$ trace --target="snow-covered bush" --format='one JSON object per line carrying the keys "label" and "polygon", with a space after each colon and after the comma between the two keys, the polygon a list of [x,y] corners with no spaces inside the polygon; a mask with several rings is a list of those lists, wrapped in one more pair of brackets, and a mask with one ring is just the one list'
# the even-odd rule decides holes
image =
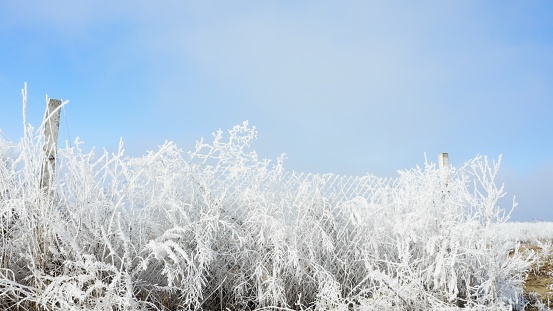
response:
{"label": "snow-covered bush", "polygon": [[530,262],[517,251],[510,255],[512,244],[498,236],[495,225],[506,221],[504,211],[496,205],[503,192],[493,181],[500,163],[490,163],[486,158],[476,157],[459,168],[440,170],[432,163],[399,173],[399,178],[385,179],[369,175],[357,177],[328,174],[308,174],[284,170],[282,157],[273,162],[259,158],[250,148],[256,137],[256,130],[245,123],[225,132],[218,131],[211,142],[199,141],[194,151],[184,153],[170,141],[141,158],[125,157],[122,143],[118,153],[83,151],[78,140],[71,146],[58,150],[56,176],[53,182],[53,196],[40,189],[39,178],[42,159],[40,135],[27,134],[19,144],[0,143],[0,227],[1,231],[0,306],[4,308],[63,310],[245,310],[267,307],[302,310],[442,310],[446,309],[499,310],[523,309],[522,278]]}

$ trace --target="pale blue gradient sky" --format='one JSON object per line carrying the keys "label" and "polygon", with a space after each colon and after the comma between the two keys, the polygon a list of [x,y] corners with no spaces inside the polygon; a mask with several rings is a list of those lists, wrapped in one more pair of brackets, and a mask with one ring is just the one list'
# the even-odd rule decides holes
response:
{"label": "pale blue gradient sky", "polygon": [[259,139],[254,147],[262,157],[274,158],[287,152],[286,168],[302,171],[395,177],[396,171],[424,164],[424,153],[434,162],[439,152],[449,152],[452,164],[457,166],[479,154],[494,158],[503,153],[500,181],[504,182],[508,195],[501,205],[509,209],[513,194],[519,203],[512,220],[553,220],[553,1],[224,1],[0,1],[0,128],[12,141],[21,138],[21,87],[28,81],[29,95],[28,121],[38,126],[45,110],[45,95],[70,100],[62,120],[60,141],[80,137],[87,146],[115,150],[122,136],[128,155],[139,156],[170,139],[188,151],[198,139],[247,120],[259,129]]}

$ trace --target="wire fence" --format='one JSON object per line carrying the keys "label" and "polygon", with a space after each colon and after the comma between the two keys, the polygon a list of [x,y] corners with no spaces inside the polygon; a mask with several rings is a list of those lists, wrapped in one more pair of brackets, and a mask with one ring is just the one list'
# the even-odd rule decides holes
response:
{"label": "wire fence", "polygon": [[444,187],[442,170],[427,162],[424,167],[401,172],[398,178],[389,179],[372,176],[345,176],[333,174],[309,174],[285,170],[282,157],[273,162],[258,158],[249,148],[255,137],[255,130],[244,124],[225,133],[217,131],[212,142],[199,141],[195,149],[186,155],[171,142],[141,158],[125,158],[122,143],[117,153],[84,153],[78,140],[72,147],[60,148],[52,198],[40,190],[39,177],[41,158],[39,140],[29,140],[10,149],[0,147],[2,163],[0,170],[2,257],[0,292],[5,298],[2,307],[41,308],[49,310],[178,310],[248,310],[268,308],[303,310],[435,310],[466,308],[489,310],[523,308],[522,274],[530,265],[521,255],[506,256],[514,245],[498,238],[490,223],[505,222],[504,211],[495,204],[504,192],[493,182],[499,164],[483,158],[473,159],[460,168],[447,168],[449,182]]}

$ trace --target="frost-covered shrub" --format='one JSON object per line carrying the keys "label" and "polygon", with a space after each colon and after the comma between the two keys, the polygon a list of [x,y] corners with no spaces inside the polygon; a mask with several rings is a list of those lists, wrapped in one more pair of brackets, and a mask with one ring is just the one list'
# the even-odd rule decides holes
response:
{"label": "frost-covered shrub", "polygon": [[1,230],[0,305],[5,308],[61,310],[144,310],[218,309],[245,310],[268,307],[308,310],[431,310],[456,309],[499,310],[523,309],[521,277],[529,267],[529,261],[517,252],[509,256],[512,245],[497,235],[496,224],[506,222],[503,210],[496,205],[504,190],[495,185],[494,178],[499,165],[479,156],[459,168],[439,170],[432,163],[399,173],[399,178],[385,179],[369,175],[357,177],[328,174],[308,174],[284,170],[282,157],[273,162],[259,158],[249,147],[256,137],[255,129],[244,123],[225,134],[218,130],[212,142],[199,141],[195,149],[187,154],[170,142],[140,158],[125,157],[122,143],[117,154],[84,152],[79,141],[58,151],[57,173],[53,185],[53,197],[38,188],[42,160],[40,135],[27,134],[18,145],[0,144],[0,202]]}

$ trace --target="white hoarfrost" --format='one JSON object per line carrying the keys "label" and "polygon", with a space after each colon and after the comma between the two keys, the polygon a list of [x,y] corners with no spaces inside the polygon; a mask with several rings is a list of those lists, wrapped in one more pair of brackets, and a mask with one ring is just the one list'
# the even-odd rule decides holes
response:
{"label": "white hoarfrost", "polygon": [[[0,306],[6,308],[68,310],[247,310],[271,307],[300,310],[523,310],[522,283],[530,262],[517,252],[509,256],[513,243],[502,238],[495,227],[507,220],[497,202],[504,192],[493,181],[499,165],[479,156],[460,167],[441,171],[432,163],[402,172],[394,179],[301,173],[283,169],[283,157],[273,162],[258,158],[250,146],[256,137],[256,130],[245,123],[226,132],[218,131],[211,142],[201,140],[193,151],[185,154],[170,141],[141,158],[125,157],[122,143],[118,153],[83,151],[78,140],[72,146],[59,149],[52,196],[39,189],[42,158],[40,135],[33,135],[31,127],[26,127],[26,136],[17,144],[0,143],[0,227],[1,231]],[[449,175],[448,184],[443,183],[444,173]]]}

